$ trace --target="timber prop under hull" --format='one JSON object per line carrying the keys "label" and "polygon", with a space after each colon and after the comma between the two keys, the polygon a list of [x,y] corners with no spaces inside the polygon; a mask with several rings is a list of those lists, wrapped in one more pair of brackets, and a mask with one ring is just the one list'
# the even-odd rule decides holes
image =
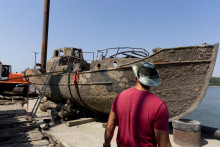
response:
{"label": "timber prop under hull", "polygon": [[[103,60],[96,60],[91,63],[89,71],[80,71],[78,77],[78,81],[76,85],[74,82],[75,73],[71,72],[63,73],[57,73],[53,75],[50,83],[44,95],[55,101],[60,102],[68,101],[66,99],[71,99],[77,104],[94,112],[102,114],[108,114],[110,111],[112,102],[117,95],[124,90],[129,88],[135,85],[134,76],[131,65],[136,64],[144,60],[154,63],[162,78],[162,82],[160,86],[151,88],[151,91],[166,102],[169,110],[170,120],[181,118],[190,113],[198,106],[204,97],[214,68],[219,44],[209,45],[193,46],[161,49],[149,56],[141,59],[115,58],[107,58]],[[31,84],[39,90],[42,88],[46,75],[39,70],[35,69],[30,69],[25,72],[25,74]],[[117,67],[113,67],[113,63],[117,63]]]}

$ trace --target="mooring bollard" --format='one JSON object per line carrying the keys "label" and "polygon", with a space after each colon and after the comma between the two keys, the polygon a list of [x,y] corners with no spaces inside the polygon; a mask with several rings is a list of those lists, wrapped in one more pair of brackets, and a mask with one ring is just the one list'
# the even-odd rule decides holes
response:
{"label": "mooring bollard", "polygon": [[181,120],[175,120],[172,122],[173,130],[173,139],[175,143],[181,146],[186,147],[201,147],[201,123],[195,120],[183,119],[179,119]]}

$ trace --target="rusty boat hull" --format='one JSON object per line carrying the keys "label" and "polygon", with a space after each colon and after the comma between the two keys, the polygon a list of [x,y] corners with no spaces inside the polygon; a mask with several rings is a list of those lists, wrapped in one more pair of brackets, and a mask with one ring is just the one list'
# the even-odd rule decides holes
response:
{"label": "rusty boat hull", "polygon": [[[213,71],[218,50],[219,44],[215,44],[213,45],[205,45],[181,47],[161,49],[159,49],[151,55],[144,58],[137,59],[131,58],[107,58],[100,60],[93,61],[90,65],[90,69],[85,71],[79,71],[77,84],[73,82],[76,81],[76,73],[71,71],[67,72],[57,72],[52,75],[51,81],[46,91],[45,96],[56,102],[64,102],[71,99],[80,106],[93,112],[103,114],[109,114],[113,100],[122,91],[135,85],[134,76],[131,66],[145,60],[154,63],[162,78],[162,82],[160,86],[151,88],[151,91],[166,102],[169,110],[170,117],[170,121],[172,120],[181,118],[195,110],[196,107],[200,104],[204,97]],[[46,75],[45,71],[34,69],[30,69],[25,72],[26,79],[39,90],[42,88]],[[118,64],[114,68],[114,63]],[[52,60],[58,59],[56,57]]]}

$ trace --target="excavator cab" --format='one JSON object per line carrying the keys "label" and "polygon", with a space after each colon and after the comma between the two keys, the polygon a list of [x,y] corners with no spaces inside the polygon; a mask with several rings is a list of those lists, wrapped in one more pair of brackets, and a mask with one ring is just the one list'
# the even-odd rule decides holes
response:
{"label": "excavator cab", "polygon": [[0,80],[8,80],[9,75],[11,72],[11,66],[9,65],[2,65],[1,63],[0,67],[1,71],[0,69]]}
{"label": "excavator cab", "polygon": [[[10,94],[17,95],[21,95],[26,96],[27,92],[28,83],[24,78],[24,74],[22,73],[12,73],[12,69],[11,65],[3,65],[0,61],[0,95],[6,95]],[[18,85],[19,84],[21,85]]]}

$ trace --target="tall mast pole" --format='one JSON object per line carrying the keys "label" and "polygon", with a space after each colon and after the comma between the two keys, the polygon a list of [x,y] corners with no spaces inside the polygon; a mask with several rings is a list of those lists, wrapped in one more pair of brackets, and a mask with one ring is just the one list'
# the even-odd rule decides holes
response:
{"label": "tall mast pole", "polygon": [[50,4],[50,0],[44,0],[44,9],[43,24],[43,28],[42,41],[41,56],[41,69],[46,69],[47,52],[47,48],[48,36],[49,20],[49,12]]}

